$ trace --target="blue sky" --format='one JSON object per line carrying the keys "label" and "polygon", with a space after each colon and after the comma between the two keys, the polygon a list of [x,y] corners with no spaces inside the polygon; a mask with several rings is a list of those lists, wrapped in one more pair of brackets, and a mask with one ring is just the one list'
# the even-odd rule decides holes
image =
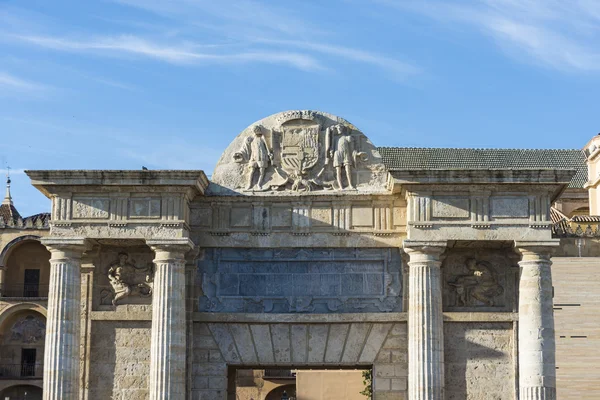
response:
{"label": "blue sky", "polygon": [[348,0],[257,1],[245,0],[116,0],[96,1],[0,0],[0,162],[13,168],[13,195],[17,208],[25,215],[49,210],[49,201],[29,185],[24,169],[139,169],[143,165],[153,169],[202,169],[210,174],[222,150],[242,129],[267,115],[289,109],[316,109],[339,115],[354,123],[378,146],[542,148],[581,148],[600,128],[600,2],[596,0],[483,0],[476,1]]}

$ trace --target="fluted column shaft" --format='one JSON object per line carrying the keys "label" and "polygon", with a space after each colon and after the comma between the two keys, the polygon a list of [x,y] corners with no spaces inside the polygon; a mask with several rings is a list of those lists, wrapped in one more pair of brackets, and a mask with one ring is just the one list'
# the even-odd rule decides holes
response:
{"label": "fluted column shaft", "polygon": [[186,340],[185,277],[185,253],[190,250],[191,246],[187,244],[157,243],[149,243],[155,253],[155,268],[152,303],[151,359],[150,372],[150,400],[185,400],[186,382]]}
{"label": "fluted column shaft", "polygon": [[445,243],[439,243],[408,247],[405,241],[404,250],[410,257],[409,266],[408,336],[408,348],[409,354],[408,365],[408,391],[410,400],[444,400],[444,348],[442,302],[441,269],[441,256],[445,249]]}
{"label": "fluted column shaft", "polygon": [[44,240],[43,242],[51,252],[48,308],[46,325],[43,382],[43,400],[77,400],[79,396],[80,368],[80,318],[81,302],[80,269],[82,253],[85,249],[83,240]]}
{"label": "fluted column shaft", "polygon": [[556,400],[555,345],[555,336],[553,312],[553,294],[550,257],[553,249],[549,247],[521,247],[517,249],[522,255],[522,260],[518,263],[522,269],[519,286],[519,324],[518,335],[520,400]]}

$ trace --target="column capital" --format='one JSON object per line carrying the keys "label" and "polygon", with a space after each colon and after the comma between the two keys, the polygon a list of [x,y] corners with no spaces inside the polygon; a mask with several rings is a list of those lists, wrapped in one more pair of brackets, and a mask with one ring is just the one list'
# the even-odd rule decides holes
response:
{"label": "column capital", "polygon": [[536,241],[532,242],[528,241],[515,241],[515,251],[522,256],[522,261],[549,261],[552,255],[560,245],[560,240],[553,240],[551,241]]}
{"label": "column capital", "polygon": [[180,239],[154,240],[147,240],[146,243],[155,253],[155,261],[161,261],[173,259],[185,260],[185,254],[194,248],[194,243],[188,238],[182,238]]}
{"label": "column capital", "polygon": [[428,261],[441,261],[442,255],[447,249],[447,241],[416,241],[404,240],[403,245],[403,251],[410,256],[410,262],[419,261],[423,262]]}
{"label": "column capital", "polygon": [[67,238],[47,237],[40,240],[43,245],[52,253],[53,253],[52,258],[56,258],[55,255],[59,258],[75,258],[80,259],[85,251],[89,249],[89,244],[87,240],[83,238]]}

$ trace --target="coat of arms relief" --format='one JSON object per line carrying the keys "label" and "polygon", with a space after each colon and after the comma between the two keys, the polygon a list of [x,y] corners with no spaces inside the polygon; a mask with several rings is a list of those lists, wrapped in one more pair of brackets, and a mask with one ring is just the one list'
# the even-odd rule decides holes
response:
{"label": "coat of arms relief", "polygon": [[251,127],[252,134],[244,139],[242,146],[233,153],[233,161],[244,166],[241,172],[244,176],[237,188],[253,192],[280,191],[309,192],[317,190],[355,190],[358,183],[357,168],[368,169],[369,156],[366,150],[361,148],[363,143],[363,135],[348,124],[327,122],[318,114],[308,111],[294,111],[277,115],[277,124],[270,129],[259,123]]}

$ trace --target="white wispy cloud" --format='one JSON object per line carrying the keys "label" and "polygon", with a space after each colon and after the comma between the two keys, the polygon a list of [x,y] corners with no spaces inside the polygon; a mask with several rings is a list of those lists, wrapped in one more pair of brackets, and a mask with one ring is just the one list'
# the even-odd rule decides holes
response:
{"label": "white wispy cloud", "polygon": [[422,72],[420,68],[413,64],[405,62],[389,57],[378,54],[343,46],[326,44],[314,42],[299,41],[291,40],[277,40],[259,39],[256,41],[261,42],[306,49],[328,55],[333,55],[357,62],[369,64],[391,72],[400,77],[416,74]]}
{"label": "white wispy cloud", "polygon": [[234,53],[214,53],[202,52],[197,50],[200,46],[189,43],[171,45],[159,43],[131,35],[107,36],[84,39],[75,39],[49,36],[29,35],[13,35],[13,38],[30,44],[59,51],[74,52],[97,52],[111,55],[129,55],[154,59],[174,64],[229,63],[257,62],[261,63],[284,64],[300,69],[309,71],[324,69],[318,60],[309,55],[296,52],[265,50],[247,50]]}
{"label": "white wispy cloud", "polygon": [[29,80],[23,79],[9,73],[0,71],[0,88],[5,88],[5,89],[21,91],[32,92],[39,92],[47,90],[48,88],[47,86]]}
{"label": "white wispy cloud", "polygon": [[458,23],[473,26],[493,39],[504,50],[513,57],[567,71],[600,71],[600,2],[595,0],[509,0],[449,1],[375,0],[375,2],[395,7],[403,12],[407,11],[419,13],[443,23]]}

